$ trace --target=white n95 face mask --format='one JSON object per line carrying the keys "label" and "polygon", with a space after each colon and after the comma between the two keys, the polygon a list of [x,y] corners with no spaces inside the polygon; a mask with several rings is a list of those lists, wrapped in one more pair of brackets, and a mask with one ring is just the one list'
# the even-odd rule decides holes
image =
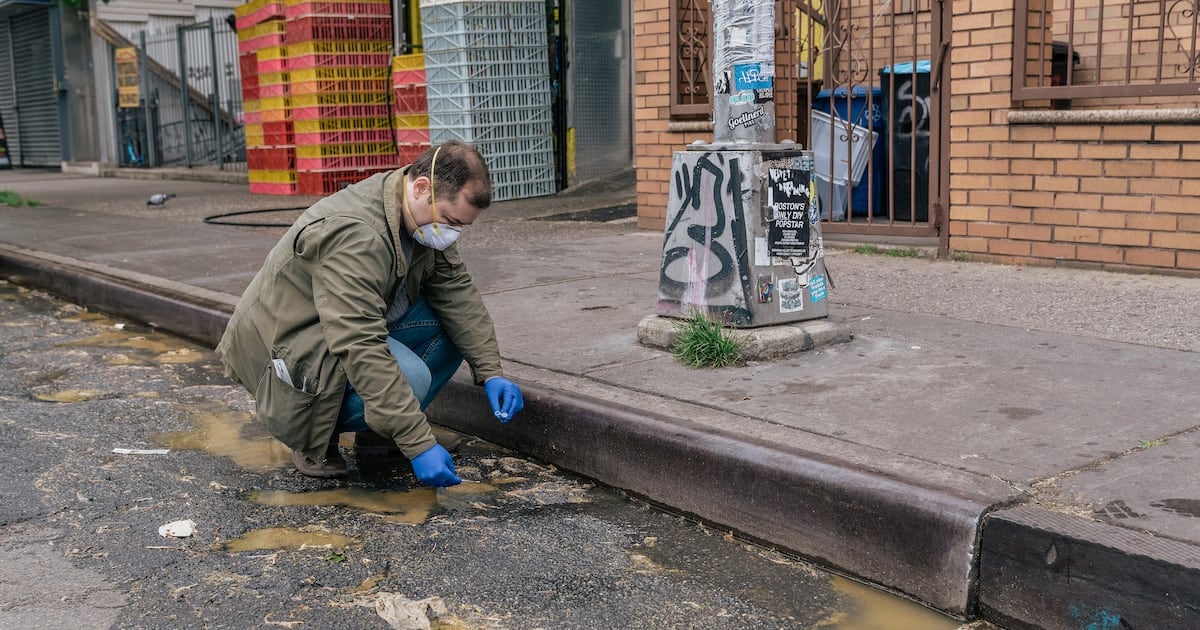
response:
{"label": "white n95 face mask", "polygon": [[443,251],[455,243],[461,233],[461,228],[454,227],[446,224],[435,222],[418,227],[412,234],[413,238],[422,245],[436,250]]}

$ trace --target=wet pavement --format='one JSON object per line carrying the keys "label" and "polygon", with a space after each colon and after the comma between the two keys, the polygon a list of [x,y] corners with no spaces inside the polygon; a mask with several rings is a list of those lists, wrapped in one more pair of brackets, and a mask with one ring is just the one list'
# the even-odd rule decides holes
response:
{"label": "wet pavement", "polygon": [[[315,480],[295,473],[286,450],[251,419],[252,400],[222,376],[219,364],[208,350],[165,334],[78,308],[35,291],[0,282],[0,436],[0,549],[9,560],[0,571],[0,627],[127,627],[388,627],[375,607],[396,593],[413,600],[439,596],[448,610],[434,628],[741,628],[950,629],[959,622],[903,599],[817,569],[773,549],[746,541],[481,440],[468,440],[455,460],[466,483],[439,491],[416,483],[406,462],[352,463],[351,475],[344,481]],[[159,526],[179,520],[192,520],[196,534],[186,538],[161,538]]]}

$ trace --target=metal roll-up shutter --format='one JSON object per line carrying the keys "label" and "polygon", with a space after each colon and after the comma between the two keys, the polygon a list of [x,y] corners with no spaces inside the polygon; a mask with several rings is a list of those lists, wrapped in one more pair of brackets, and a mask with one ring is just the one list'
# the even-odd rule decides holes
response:
{"label": "metal roll-up shutter", "polygon": [[[62,166],[61,144],[56,95],[54,91],[54,73],[49,10],[38,10],[11,17],[10,24],[14,80],[16,93],[16,120],[4,120],[6,127],[15,127],[18,149],[14,151],[19,161],[13,162],[21,166]],[[15,143],[10,139],[10,150]]]}
{"label": "metal roll-up shutter", "polygon": [[14,61],[11,52],[11,40],[8,19],[0,19],[0,120],[3,124],[12,165],[19,164],[19,154],[18,127],[16,123],[16,93],[13,72]]}

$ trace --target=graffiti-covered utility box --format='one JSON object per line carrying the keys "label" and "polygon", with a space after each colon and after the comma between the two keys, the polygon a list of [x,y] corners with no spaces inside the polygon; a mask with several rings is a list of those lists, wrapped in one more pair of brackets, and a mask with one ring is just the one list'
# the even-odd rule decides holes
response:
{"label": "graffiti-covered utility box", "polygon": [[827,284],[818,211],[812,202],[813,156],[794,144],[768,145],[692,144],[687,151],[674,152],[661,267],[657,314],[685,318],[696,308],[713,319],[734,327],[754,327],[827,317]]}

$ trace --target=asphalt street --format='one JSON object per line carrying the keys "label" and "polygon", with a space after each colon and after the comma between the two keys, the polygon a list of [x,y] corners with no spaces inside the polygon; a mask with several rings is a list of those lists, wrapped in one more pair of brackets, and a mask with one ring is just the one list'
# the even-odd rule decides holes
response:
{"label": "asphalt street", "polygon": [[[817,569],[764,546],[756,545],[479,440],[470,441],[455,458],[465,484],[437,491],[417,485],[406,462],[358,467],[345,482],[305,478],[291,469],[288,452],[252,421],[250,396],[225,378],[211,351],[170,336],[106,317],[23,288],[0,281],[0,345],[0,551],[0,627],[142,628],[385,627],[396,617],[396,603],[438,597],[446,609],[433,628],[956,628],[958,623],[920,606]],[[190,519],[195,534],[181,538],[160,535],[160,526]]]}

